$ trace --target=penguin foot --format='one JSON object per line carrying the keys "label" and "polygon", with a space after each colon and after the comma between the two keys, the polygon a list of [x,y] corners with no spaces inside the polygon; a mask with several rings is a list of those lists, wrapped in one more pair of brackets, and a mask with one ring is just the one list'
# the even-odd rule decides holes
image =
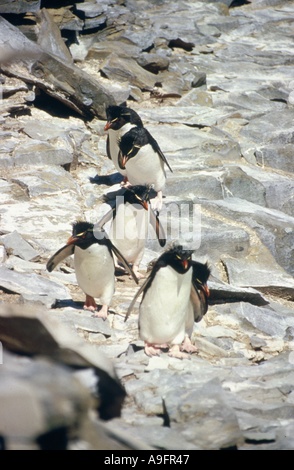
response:
{"label": "penguin foot", "polygon": [[161,351],[161,347],[163,347],[166,345],[159,345],[147,343],[145,342],[144,350],[146,355],[150,357],[155,356],[159,356]]}
{"label": "penguin foot", "polygon": [[121,187],[127,187],[131,186],[130,181],[129,183],[128,179],[126,175],[121,183],[120,182]]}
{"label": "penguin foot", "polygon": [[[138,279],[144,279],[146,276],[143,274],[139,272],[139,267],[137,266],[133,266],[133,271],[135,275],[137,278]],[[130,279],[132,279],[132,276],[129,276]]]}
{"label": "penguin foot", "polygon": [[181,348],[180,346],[181,351],[185,351],[189,353],[191,353],[198,352],[198,348],[194,345],[192,343],[189,337],[187,336],[185,336],[184,340],[181,345]]}
{"label": "penguin foot", "polygon": [[108,313],[108,307],[107,305],[103,305],[100,310],[93,314],[92,316],[95,317],[101,318],[105,320],[107,319]]}
{"label": "penguin foot", "polygon": [[84,310],[95,311],[96,311],[97,307],[97,305],[94,298],[93,297],[86,294],[86,300],[84,306],[83,305]]}
{"label": "penguin foot", "polygon": [[171,357],[182,359],[189,359],[190,357],[189,355],[185,353],[180,351],[180,346],[176,344],[176,345],[171,346],[170,351],[169,349],[168,355]]}

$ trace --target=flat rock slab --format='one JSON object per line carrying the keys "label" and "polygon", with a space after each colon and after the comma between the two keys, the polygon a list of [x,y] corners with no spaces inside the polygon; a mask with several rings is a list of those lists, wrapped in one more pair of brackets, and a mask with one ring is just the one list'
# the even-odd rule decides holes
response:
{"label": "flat rock slab", "polygon": [[39,253],[16,231],[13,232],[2,237],[0,239],[4,245],[5,249],[11,254],[18,256],[24,260],[29,261],[34,259],[38,257]]}
{"label": "flat rock slab", "polygon": [[69,299],[71,296],[67,288],[62,285],[52,281],[34,273],[20,273],[13,271],[1,266],[0,269],[0,284],[2,288],[14,293],[26,295],[36,295],[39,297],[44,297],[45,302],[49,297],[51,304],[54,304],[57,299]]}

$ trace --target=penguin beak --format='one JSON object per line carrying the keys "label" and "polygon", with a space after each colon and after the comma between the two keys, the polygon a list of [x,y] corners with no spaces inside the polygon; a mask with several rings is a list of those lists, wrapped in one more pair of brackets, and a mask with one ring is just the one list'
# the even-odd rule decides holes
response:
{"label": "penguin beak", "polygon": [[207,285],[208,284],[205,284],[201,287],[203,287],[203,290],[207,298],[208,297],[210,296],[210,291]]}
{"label": "penguin beak", "polygon": [[105,124],[104,129],[104,131],[110,130],[108,129],[111,128],[111,122],[109,121]]}
{"label": "penguin beak", "polygon": [[188,266],[188,261],[186,260],[182,260],[182,265],[185,270],[187,270]]}
{"label": "penguin beak", "polygon": [[67,244],[68,245],[75,244],[78,238],[75,236],[71,236],[67,241],[66,245]]}
{"label": "penguin beak", "polygon": [[148,202],[146,201],[142,201],[142,205],[144,209],[148,211],[149,205],[148,207]]}

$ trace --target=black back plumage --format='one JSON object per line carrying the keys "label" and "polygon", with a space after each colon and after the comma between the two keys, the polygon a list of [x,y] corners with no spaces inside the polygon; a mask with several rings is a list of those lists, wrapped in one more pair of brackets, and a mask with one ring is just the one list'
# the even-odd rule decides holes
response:
{"label": "black back plumage", "polygon": [[193,305],[194,317],[194,322],[199,322],[207,312],[208,308],[208,301],[209,291],[207,286],[207,282],[211,273],[211,271],[207,263],[203,264],[199,262],[192,260],[192,281],[191,300]]}

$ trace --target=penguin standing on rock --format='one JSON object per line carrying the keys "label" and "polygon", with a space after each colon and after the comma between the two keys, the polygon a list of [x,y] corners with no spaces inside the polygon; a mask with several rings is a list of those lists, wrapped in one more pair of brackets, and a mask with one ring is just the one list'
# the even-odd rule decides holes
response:
{"label": "penguin standing on rock", "polygon": [[[79,221],[73,224],[72,236],[68,239],[67,244],[56,252],[49,260],[46,266],[50,273],[62,261],[74,253],[74,264],[76,276],[78,284],[86,295],[86,300],[83,308],[94,312],[93,316],[107,319],[108,311],[115,289],[115,268],[113,254],[117,257],[137,283],[139,282],[123,256],[115,246],[111,242],[104,231],[100,229],[95,229],[93,224],[83,221]],[[95,298],[99,298],[103,306],[98,312]]]}
{"label": "penguin standing on rock", "polygon": [[116,205],[102,217],[98,224],[101,227],[111,220],[111,225],[109,231],[109,237],[112,242],[119,250],[125,258],[132,266],[134,272],[138,279],[145,277],[139,271],[139,267],[144,254],[145,247],[149,232],[149,223],[153,228],[161,247],[165,246],[166,241],[165,233],[158,217],[151,208],[149,202],[152,189],[150,186],[130,186],[124,188],[124,192],[119,196],[116,197]]}
{"label": "penguin standing on rock", "polygon": [[[125,320],[127,319],[138,297],[142,293],[142,298],[139,308],[139,336],[145,343],[145,353],[149,356],[159,355],[161,349],[168,348],[169,350],[168,354],[172,357],[176,357],[180,359],[190,357],[182,351],[185,350],[184,338],[186,334],[187,314],[190,302],[192,279],[192,255],[193,251],[183,249],[182,245],[176,244],[161,255],[154,264],[152,269],[148,277],[135,296],[128,310]],[[189,347],[188,352],[191,351]]]}
{"label": "penguin standing on rock", "polygon": [[126,176],[130,185],[152,185],[158,196],[151,201],[152,207],[156,210],[160,211],[162,207],[162,191],[166,182],[165,164],[172,173],[172,170],[166,158],[160,148],[157,142],[152,136],[147,129],[143,127],[135,126],[127,132],[120,138],[119,147],[118,163],[121,170],[126,172]]}
{"label": "penguin standing on rock", "polygon": [[207,312],[208,308],[208,299],[210,295],[210,292],[207,284],[211,271],[207,263],[203,264],[199,262],[192,260],[192,282],[190,298],[186,320],[186,333],[183,345],[186,351],[191,352],[197,352],[197,347],[191,343],[191,338],[194,326],[194,322],[199,322]]}
{"label": "penguin standing on rock", "polygon": [[118,163],[118,156],[119,150],[118,143],[121,137],[127,132],[134,126],[143,127],[142,121],[138,114],[133,110],[125,106],[108,106],[106,110],[107,122],[105,125],[104,130],[108,132],[106,144],[106,150],[108,158],[111,159],[115,167],[118,172],[125,176],[126,174],[126,170],[120,167]]}

